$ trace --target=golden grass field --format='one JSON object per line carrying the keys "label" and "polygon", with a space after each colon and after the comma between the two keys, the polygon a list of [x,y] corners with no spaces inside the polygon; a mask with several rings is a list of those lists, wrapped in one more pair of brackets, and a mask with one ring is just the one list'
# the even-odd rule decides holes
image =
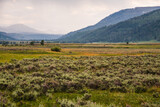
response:
{"label": "golden grass field", "polygon": [[[49,43],[51,44],[46,44],[43,46],[36,44],[33,46],[28,45],[22,46],[0,46],[0,62],[8,62],[12,59],[16,59],[31,58],[37,58],[41,56],[114,56],[133,55],[141,55],[156,54],[160,54],[160,43],[144,44],[128,44],[130,45],[122,44],[59,44]],[[60,52],[54,52],[50,50],[51,47],[55,47],[53,46],[58,46],[62,48],[62,51]]]}

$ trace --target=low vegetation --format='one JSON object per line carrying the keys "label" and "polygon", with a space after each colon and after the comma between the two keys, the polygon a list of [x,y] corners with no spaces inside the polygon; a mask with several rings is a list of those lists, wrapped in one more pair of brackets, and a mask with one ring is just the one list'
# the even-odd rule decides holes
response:
{"label": "low vegetation", "polygon": [[[130,43],[129,45],[123,44],[71,44],[67,44],[49,43],[45,43],[45,45],[41,45],[40,43],[36,43],[33,45],[28,44],[21,45],[23,44],[10,44],[6,46],[1,46],[0,44],[0,63],[8,62],[12,59],[16,59],[20,60],[24,58],[38,58],[41,56],[77,56],[75,57],[84,56],[121,56],[132,55],[136,56],[143,55],[160,55],[160,44],[158,43],[146,43],[140,44],[142,43],[136,44]],[[61,52],[51,51],[52,46],[53,47],[61,47]]]}
{"label": "low vegetation", "polygon": [[[55,105],[65,107],[73,107],[78,105],[83,106],[97,105],[97,107],[114,105],[117,106],[124,106],[128,105],[130,106],[151,105],[155,107],[159,107],[160,77],[159,67],[160,59],[160,55],[147,55],[145,56],[130,56],[108,57],[96,56],[91,57],[87,56],[79,57],[64,57],[60,56],[54,57],[45,57],[29,59],[17,60],[13,60],[9,63],[0,63],[0,101],[1,106],[24,106],[28,104],[28,106],[37,106],[49,104],[51,106]],[[39,102],[39,99],[45,97],[47,98]],[[136,95],[138,100],[133,100],[132,97],[135,98]],[[68,97],[64,97],[65,93],[68,93]],[[56,95],[59,93],[64,93],[60,95]],[[71,98],[71,95],[75,95],[75,96]],[[123,95],[121,99],[119,95]],[[101,96],[103,100],[100,100]],[[48,99],[48,101],[45,100]]]}
{"label": "low vegetation", "polygon": [[60,52],[61,50],[61,48],[59,47],[54,47],[50,49],[52,50],[50,51]]}

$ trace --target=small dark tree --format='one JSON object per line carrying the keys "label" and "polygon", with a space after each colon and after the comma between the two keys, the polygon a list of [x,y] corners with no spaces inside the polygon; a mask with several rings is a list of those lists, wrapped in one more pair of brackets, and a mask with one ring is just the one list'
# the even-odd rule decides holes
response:
{"label": "small dark tree", "polygon": [[41,40],[40,44],[43,45],[44,45],[44,40]]}
{"label": "small dark tree", "polygon": [[7,41],[3,41],[2,44],[2,46],[6,46],[9,45],[9,42]]}
{"label": "small dark tree", "polygon": [[59,47],[55,47],[51,48],[51,51],[61,52],[61,48]]}
{"label": "small dark tree", "polygon": [[129,43],[127,40],[126,44],[128,45]]}
{"label": "small dark tree", "polygon": [[34,41],[32,41],[31,40],[30,45],[34,45]]}

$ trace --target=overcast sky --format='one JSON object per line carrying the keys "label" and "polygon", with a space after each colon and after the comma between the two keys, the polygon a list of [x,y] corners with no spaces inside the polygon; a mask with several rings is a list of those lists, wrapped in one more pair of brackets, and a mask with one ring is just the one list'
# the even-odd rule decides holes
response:
{"label": "overcast sky", "polygon": [[122,9],[129,8],[147,6],[160,6],[160,0],[0,0],[0,26],[6,26],[14,24],[24,24],[39,30],[41,31],[58,34],[62,34],[82,28],[96,23],[107,16],[113,13]]}

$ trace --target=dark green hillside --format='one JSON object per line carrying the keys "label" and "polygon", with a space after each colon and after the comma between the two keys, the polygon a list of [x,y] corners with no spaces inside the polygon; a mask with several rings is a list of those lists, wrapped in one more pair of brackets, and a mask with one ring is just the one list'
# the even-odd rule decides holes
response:
{"label": "dark green hillside", "polygon": [[96,24],[92,26],[90,26],[86,28],[82,29],[82,31],[92,30],[97,29],[102,27],[116,24],[120,22],[125,21],[132,18],[143,15],[146,13],[152,12],[152,11],[160,9],[159,5],[158,7],[139,7],[128,9],[121,10],[115,13],[111,14],[111,15],[106,17]]}
{"label": "dark green hillside", "polygon": [[96,30],[83,32],[80,32],[74,35],[73,35],[61,40],[61,42],[118,42],[135,41],[143,41],[156,40],[160,40],[160,10],[157,10],[152,12],[135,18],[122,22],[119,23],[108,27],[104,27]]}
{"label": "dark green hillside", "polygon": [[160,9],[160,7],[158,6],[154,7],[139,7],[127,9],[121,10],[110,15],[106,17],[100,21],[96,24],[91,26],[89,26],[85,28],[83,28],[79,30],[72,32],[71,32],[67,34],[60,39],[62,39],[66,38],[70,36],[79,35],[79,33],[83,33],[81,34],[92,31],[93,30],[97,30],[95,29],[101,28],[107,26],[113,25],[123,21],[125,21],[132,18],[143,15],[146,13],[152,12],[152,11]]}

